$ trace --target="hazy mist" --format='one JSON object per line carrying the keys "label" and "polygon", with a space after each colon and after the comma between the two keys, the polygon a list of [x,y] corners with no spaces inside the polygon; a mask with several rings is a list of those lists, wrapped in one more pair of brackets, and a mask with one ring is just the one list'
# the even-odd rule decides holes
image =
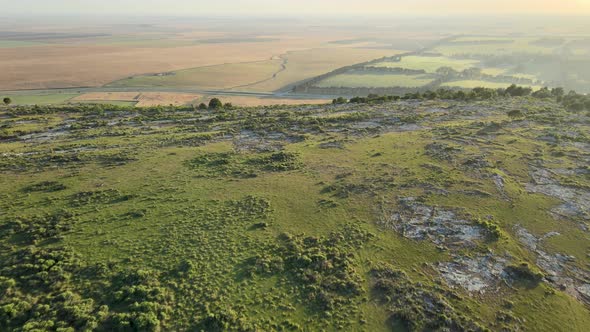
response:
{"label": "hazy mist", "polygon": [[412,13],[445,15],[450,13],[505,14],[535,13],[554,14],[585,14],[590,13],[590,0],[520,0],[516,1],[504,0],[489,1],[485,0],[424,0],[410,1],[388,0],[367,0],[362,2],[353,0],[326,0],[320,1],[310,0],[288,1],[266,0],[251,0],[247,1],[233,0],[206,1],[202,0],[116,0],[93,1],[67,0],[22,0],[20,1],[4,1],[3,8],[4,13],[32,14],[81,13],[94,14],[101,13],[154,14],[183,14],[188,15],[212,13],[221,14],[266,14],[277,13],[300,14],[336,14],[340,13],[369,14]]}

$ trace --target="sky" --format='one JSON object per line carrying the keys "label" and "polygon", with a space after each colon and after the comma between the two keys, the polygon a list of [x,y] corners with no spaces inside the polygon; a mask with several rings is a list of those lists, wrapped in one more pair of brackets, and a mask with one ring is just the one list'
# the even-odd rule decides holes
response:
{"label": "sky", "polygon": [[590,15],[590,0],[404,0],[265,0],[17,0],[0,0],[4,13],[29,14],[33,15],[78,13],[95,14],[105,13],[162,15],[179,14],[191,15],[218,14],[233,15],[248,14],[252,15],[277,14],[314,14],[318,15],[333,14],[416,14],[437,15],[460,14],[565,14]]}

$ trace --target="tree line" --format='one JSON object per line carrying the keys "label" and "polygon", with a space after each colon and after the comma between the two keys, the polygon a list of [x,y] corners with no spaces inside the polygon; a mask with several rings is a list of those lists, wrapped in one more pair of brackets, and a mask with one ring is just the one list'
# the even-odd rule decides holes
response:
{"label": "tree line", "polygon": [[440,88],[434,91],[417,92],[407,93],[403,95],[384,95],[370,94],[365,97],[354,97],[350,99],[339,97],[333,100],[332,104],[357,103],[377,103],[401,100],[432,100],[437,99],[470,101],[471,100],[487,100],[496,98],[525,97],[529,96],[534,98],[545,99],[554,99],[568,109],[578,111],[586,110],[590,111],[590,96],[584,94],[580,94],[572,90],[566,94],[564,89],[560,87],[550,89],[545,87],[533,92],[530,87],[522,87],[514,84],[506,88],[495,89],[479,87],[466,91]]}

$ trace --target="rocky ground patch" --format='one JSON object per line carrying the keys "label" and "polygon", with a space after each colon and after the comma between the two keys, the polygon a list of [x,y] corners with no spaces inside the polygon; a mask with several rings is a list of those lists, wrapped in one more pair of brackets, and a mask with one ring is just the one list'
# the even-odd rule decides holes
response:
{"label": "rocky ground patch", "polygon": [[563,185],[556,180],[553,172],[547,169],[541,168],[533,168],[530,174],[533,182],[525,185],[528,192],[539,193],[559,199],[564,203],[552,209],[551,212],[556,216],[570,218],[580,218],[586,220],[590,220],[590,191],[583,188],[568,186]]}
{"label": "rocky ground patch", "polygon": [[507,280],[509,277],[505,270],[508,262],[507,259],[497,257],[492,254],[487,254],[475,257],[462,257],[464,256],[455,257],[453,261],[439,263],[437,267],[443,278],[448,284],[455,287],[459,286],[470,292],[474,292],[483,293],[487,290],[493,291],[499,287],[502,280]]}
{"label": "rocky ground patch", "polygon": [[412,197],[399,198],[399,209],[386,216],[380,222],[385,226],[394,229],[406,238],[417,240],[426,240],[431,242],[442,248],[463,247],[474,247],[477,241],[484,238],[485,230],[474,222],[458,216],[456,212],[450,209],[446,209],[441,207],[429,206]]}
{"label": "rocky ground patch", "polygon": [[545,279],[557,287],[582,301],[590,306],[590,271],[587,269],[581,269],[574,265],[576,257],[559,253],[550,254],[542,249],[544,240],[550,237],[561,235],[556,232],[550,232],[538,238],[520,225],[516,225],[514,228],[516,235],[520,242],[537,256],[536,264],[542,269],[545,274]]}

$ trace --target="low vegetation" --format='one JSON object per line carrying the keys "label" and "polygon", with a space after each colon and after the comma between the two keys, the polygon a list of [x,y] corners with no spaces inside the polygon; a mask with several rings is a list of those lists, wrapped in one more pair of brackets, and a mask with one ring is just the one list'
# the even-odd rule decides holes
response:
{"label": "low vegetation", "polygon": [[243,108],[217,100],[210,105],[142,107],[106,105],[0,106],[0,331],[305,331],[309,330],[412,331],[440,330],[459,331],[586,331],[590,324],[588,216],[590,188],[588,157],[590,149],[588,96],[555,88],[533,90],[515,85],[504,89],[436,90],[398,94],[336,99],[332,105],[271,106]]}

